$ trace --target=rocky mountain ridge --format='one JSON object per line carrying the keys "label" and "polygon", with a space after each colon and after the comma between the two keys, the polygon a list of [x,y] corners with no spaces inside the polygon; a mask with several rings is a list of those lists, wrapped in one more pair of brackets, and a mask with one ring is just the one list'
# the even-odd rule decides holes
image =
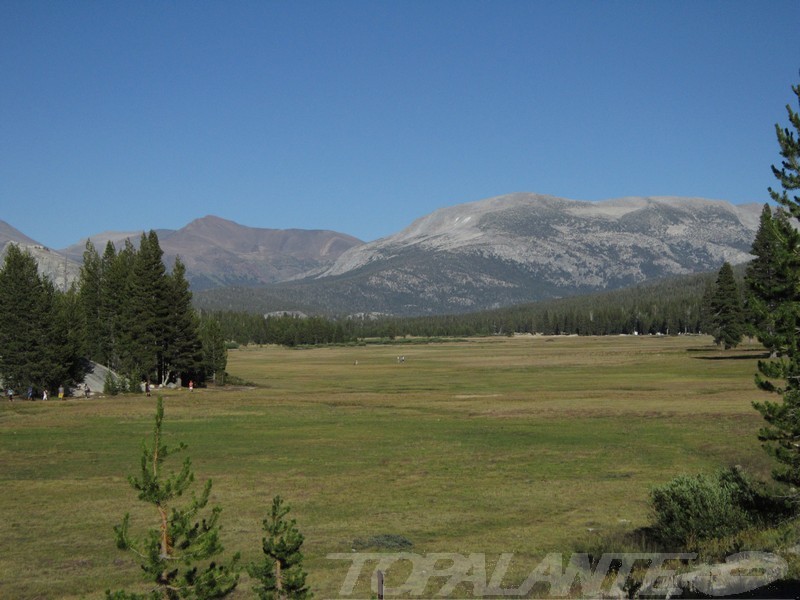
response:
{"label": "rocky mountain ridge", "polygon": [[[518,193],[442,208],[418,219],[396,234],[368,243],[334,231],[253,229],[212,215],[193,221],[178,231],[157,230],[168,265],[180,254],[199,304],[208,307],[269,311],[298,309],[306,312],[422,314],[476,310],[600,290],[618,288],[661,277],[715,270],[726,260],[734,264],[747,261],[762,205],[733,205],[724,201],[670,197],[631,197],[598,202],[586,202],[536,194]],[[107,233],[96,236],[119,243],[126,238],[138,239],[139,234]],[[83,243],[66,249],[69,258],[81,256]],[[5,230],[0,226],[0,245]]]}
{"label": "rocky mountain ridge", "polygon": [[[416,221],[398,234],[345,251],[330,268],[315,277],[318,281],[337,282],[351,302],[364,298],[356,310],[386,310],[417,314],[481,309],[633,285],[653,278],[715,270],[726,260],[734,264],[750,260],[749,252],[758,224],[761,205],[734,206],[726,202],[686,198],[626,198],[600,202],[583,202],[533,194],[513,194],[441,209]],[[378,308],[373,301],[378,298],[395,298]]]}
{"label": "rocky mountain ridge", "polygon": [[[551,265],[571,273],[581,268],[588,273],[593,265],[599,265],[613,251],[621,272],[637,278],[638,251],[663,252],[662,258],[655,261],[672,274],[696,272],[695,264],[684,264],[689,252],[698,253],[697,262],[710,266],[720,261],[741,262],[748,260],[752,236],[758,226],[761,204],[737,206],[725,202],[700,199],[668,197],[658,198],[631,197],[600,202],[582,202],[535,194],[513,194],[438,210],[417,220],[398,234],[356,247],[344,253],[319,277],[340,275],[381,259],[395,258],[408,248],[419,248],[436,252],[471,252],[523,264]],[[601,253],[586,257],[587,246],[591,246]],[[591,285],[603,285],[597,278],[590,281]]]}
{"label": "rocky mountain ridge", "polygon": [[[171,266],[179,255],[187,270],[187,278],[194,290],[234,285],[255,286],[289,280],[330,266],[342,251],[364,242],[352,236],[332,231],[292,229],[284,230],[248,227],[216,216],[209,215],[192,221],[179,230],[156,229],[166,266]],[[119,232],[107,231],[89,237],[98,253],[102,254],[107,243],[111,242],[118,251],[128,240],[137,248],[142,231]],[[87,242],[86,238],[60,251],[65,256],[81,259]]]}
{"label": "rocky mountain ridge", "polygon": [[344,251],[330,268],[301,280],[241,292],[236,300],[228,290],[208,290],[197,298],[202,305],[269,311],[289,307],[349,314],[375,312],[411,315],[472,311],[629,286],[649,280],[683,274],[716,271],[725,260],[735,264],[747,261],[762,207],[757,204],[738,206],[722,201],[669,197],[632,197],[599,202],[584,202],[523,192],[444,208],[422,217],[397,234]]}

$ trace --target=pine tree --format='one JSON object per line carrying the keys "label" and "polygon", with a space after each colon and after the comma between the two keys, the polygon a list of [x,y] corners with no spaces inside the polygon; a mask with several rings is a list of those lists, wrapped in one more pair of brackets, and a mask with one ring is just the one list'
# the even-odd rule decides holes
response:
{"label": "pine tree", "polygon": [[7,387],[21,389],[29,385],[44,386],[47,376],[41,364],[46,342],[44,324],[46,318],[45,291],[43,283],[38,274],[36,262],[30,254],[21,250],[14,244],[9,244],[6,249],[4,264],[0,272],[0,376]]}
{"label": "pine tree", "polygon": [[746,312],[750,327],[762,344],[775,356],[785,348],[787,341],[793,337],[793,315],[796,310],[793,299],[794,292],[798,284],[798,266],[795,253],[789,249],[800,247],[800,235],[790,224],[784,211],[780,210],[773,216],[771,208],[765,204],[761,217],[760,223],[751,251],[755,258],[748,264],[745,276],[747,293],[746,302]]}
{"label": "pine tree", "polygon": [[200,325],[199,329],[203,355],[202,367],[206,378],[210,378],[216,385],[218,378],[221,380],[227,365],[227,350],[221,328],[218,320],[214,318],[205,317],[200,319]]}
{"label": "pine tree", "polygon": [[[754,403],[755,408],[761,413],[767,424],[759,433],[759,438],[764,444],[765,450],[779,462],[772,475],[776,480],[800,487],[800,446],[796,443],[800,436],[800,341],[797,334],[800,323],[800,290],[795,276],[779,306],[782,322],[779,329],[784,333],[774,359],[759,362],[759,372],[756,377],[757,384],[761,389],[781,396],[781,402],[764,401]],[[775,125],[782,158],[781,168],[771,167],[781,186],[780,192],[769,187],[770,196],[785,208],[796,220],[800,222],[800,199],[796,194],[790,197],[789,192],[800,188],[800,115],[787,105],[788,118],[795,131]],[[797,234],[784,237],[779,256],[779,264],[783,268],[794,269],[795,274],[800,263],[800,247]],[[791,88],[800,101],[800,85]]]}
{"label": "pine tree", "polygon": [[[792,109],[791,105],[786,106],[789,121],[794,129],[782,128],[779,123],[775,125],[782,160],[780,168],[772,166],[772,172],[781,185],[781,190],[775,190],[770,187],[769,192],[772,199],[786,208],[794,218],[800,221],[800,197],[794,194],[790,197],[789,192],[800,189],[800,114]],[[800,84],[792,87],[792,91],[800,102]]]}
{"label": "pine tree", "polygon": [[71,320],[78,320],[71,299],[62,298],[49,279],[39,276],[36,260],[28,253],[12,243],[7,245],[5,258],[0,273],[0,377],[6,386],[19,390],[32,386],[37,392],[46,389],[52,390],[61,385],[69,386],[82,378],[85,370],[82,360],[82,334]]}
{"label": "pine tree", "polygon": [[196,381],[202,380],[202,346],[198,331],[198,322],[192,303],[192,295],[185,277],[185,268],[180,259],[176,258],[172,272],[166,279],[168,298],[168,313],[166,321],[162,327],[160,341],[160,359],[159,370],[163,382],[177,372],[184,380],[192,379]]}
{"label": "pine tree", "polygon": [[162,431],[163,414],[163,399],[158,397],[152,446],[143,443],[140,476],[130,476],[129,482],[138,493],[138,498],[156,508],[158,527],[150,530],[144,540],[136,541],[129,537],[129,514],[115,530],[118,549],[133,551],[142,561],[141,566],[147,577],[156,587],[148,594],[130,594],[123,591],[106,592],[106,597],[117,600],[128,599],[205,599],[226,597],[238,584],[238,553],[226,564],[218,563],[216,557],[224,551],[219,539],[221,507],[213,506],[210,516],[198,521],[198,515],[207,506],[211,489],[211,480],[207,481],[199,498],[193,493],[186,507],[176,507],[175,502],[187,491],[194,481],[190,458],[186,457],[179,473],[164,474],[164,462],[168,457],[187,448],[183,443],[171,449],[164,443]]}
{"label": "pine tree", "polygon": [[169,294],[165,268],[161,258],[163,254],[154,230],[147,234],[142,234],[138,251],[134,253],[130,273],[126,282],[126,297],[120,308],[120,332],[123,369],[133,382],[137,382],[153,378],[162,379],[164,337],[168,335],[169,321]]}
{"label": "pine tree", "polygon": [[82,318],[86,330],[89,334],[86,339],[88,357],[92,360],[107,364],[103,355],[102,320],[102,261],[91,240],[87,240],[83,256],[83,263],[80,271],[79,286],[79,296],[83,314]]}
{"label": "pine tree", "polygon": [[131,276],[133,263],[136,251],[127,239],[122,249],[118,254],[112,242],[107,243],[101,262],[102,277],[101,282],[101,328],[98,335],[101,339],[101,352],[97,361],[103,363],[116,372],[126,371],[124,363],[127,354],[124,350],[123,317],[127,312],[128,292],[128,281]]}
{"label": "pine tree", "polygon": [[743,334],[743,315],[740,294],[731,265],[726,261],[719,271],[713,296],[711,302],[714,342],[718,345],[722,344],[726,350],[735,347],[741,342]]}
{"label": "pine tree", "polygon": [[259,582],[256,591],[260,600],[304,600],[312,596],[306,582],[306,576],[302,564],[303,557],[301,550],[304,538],[297,528],[295,519],[287,520],[286,516],[291,508],[283,505],[283,499],[277,495],[273,500],[269,517],[263,521],[263,529],[269,535],[261,540],[265,560],[259,564],[252,563],[248,568],[248,574]]}
{"label": "pine tree", "polygon": [[51,292],[53,300],[53,308],[49,336],[51,343],[47,345],[48,355],[52,361],[50,369],[61,381],[69,384],[81,382],[89,368],[86,358],[86,345],[88,337],[82,307],[77,289],[73,287],[65,293]]}

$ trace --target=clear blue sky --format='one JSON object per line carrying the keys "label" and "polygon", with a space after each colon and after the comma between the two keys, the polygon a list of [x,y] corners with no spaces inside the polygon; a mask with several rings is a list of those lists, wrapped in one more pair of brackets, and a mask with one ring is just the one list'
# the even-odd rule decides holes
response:
{"label": "clear blue sky", "polygon": [[763,203],[773,180],[769,166],[779,160],[773,124],[787,124],[785,106],[794,100],[790,87],[800,81],[800,1],[680,1],[648,2],[411,0],[395,1],[75,1],[0,0],[0,218],[46,245],[59,249],[99,231],[180,227],[209,213],[255,227],[339,230],[368,241],[390,234],[438,208],[516,191],[540,192],[584,201],[634,195],[678,195]]}

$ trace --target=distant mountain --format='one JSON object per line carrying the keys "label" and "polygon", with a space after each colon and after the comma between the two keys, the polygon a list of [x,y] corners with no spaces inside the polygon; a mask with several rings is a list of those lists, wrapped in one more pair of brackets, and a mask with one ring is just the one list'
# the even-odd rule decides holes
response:
{"label": "distant mountain", "polygon": [[167,264],[171,265],[177,255],[187,267],[187,276],[194,290],[227,285],[259,285],[287,280],[330,267],[342,252],[364,243],[351,236],[331,231],[292,229],[284,230],[247,227],[214,215],[195,220],[160,240]]}
{"label": "distant mountain", "polygon": [[[92,235],[88,238],[83,238],[78,242],[66,248],[61,249],[60,252],[69,256],[77,256],[82,263],[82,255],[86,248],[87,241],[91,241],[97,252],[101,255],[104,253],[107,243],[111,242],[114,246],[116,250],[122,249],[126,241],[130,241],[135,248],[138,248],[140,239],[144,231],[129,231],[125,232],[115,231],[108,231]],[[160,242],[170,236],[175,230],[161,229],[155,229]]]}
{"label": "distant mountain", "polygon": [[[441,209],[419,219],[397,234],[369,243],[334,231],[285,230],[253,228],[213,216],[198,219],[177,230],[157,230],[168,267],[180,255],[199,306],[264,312],[285,311],[414,315],[474,311],[623,287],[668,276],[717,270],[725,259],[733,264],[747,262],[762,205],[733,205],[723,201],[669,197],[635,197],[596,202],[584,202],[522,192]],[[68,284],[76,277],[86,240],[64,250],[64,254],[51,251],[0,220],[0,245],[12,241],[33,249],[42,269],[58,284]],[[106,232],[90,238],[100,254],[109,240],[119,248],[127,238],[137,245],[142,232]]]}
{"label": "distant mountain", "polygon": [[735,206],[726,202],[691,198],[627,198],[598,202],[584,202],[533,194],[513,194],[441,209],[421,218],[397,234],[344,251],[330,268],[309,278],[253,290],[237,299],[233,290],[211,290],[196,297],[200,305],[267,311],[285,309],[323,309],[337,313],[378,312],[407,315],[473,311],[621,287],[668,276],[716,270],[726,260],[734,264],[748,261],[762,205]]}
{"label": "distant mountain", "polygon": [[[363,242],[351,236],[331,231],[292,229],[288,230],[252,228],[213,215],[194,220],[179,230],[156,229],[166,265],[170,268],[178,255],[186,267],[187,279],[194,290],[233,285],[244,286],[256,286],[287,280],[329,267],[342,252]],[[143,231],[131,232],[105,232],[89,237],[100,255],[110,240],[119,251],[127,239],[137,248]],[[64,250],[71,256],[82,256],[87,239],[84,239]]]}

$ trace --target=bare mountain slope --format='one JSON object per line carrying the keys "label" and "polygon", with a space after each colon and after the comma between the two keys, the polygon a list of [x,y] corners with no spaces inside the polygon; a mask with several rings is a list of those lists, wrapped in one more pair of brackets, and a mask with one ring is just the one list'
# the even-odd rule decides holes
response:
{"label": "bare mountain slope", "polygon": [[79,273],[80,265],[59,252],[50,249],[16,229],[4,221],[0,220],[0,266],[4,261],[8,245],[12,243],[29,252],[37,261],[39,273],[49,278],[57,287],[65,289],[77,279]]}
{"label": "bare mountain slope", "polygon": [[575,283],[602,286],[611,276],[629,278],[635,283],[647,277],[646,272],[663,270],[665,275],[693,272],[717,266],[723,261],[742,262],[749,259],[748,253],[758,222],[761,205],[734,206],[726,202],[686,198],[627,198],[598,202],[583,202],[532,194],[513,194],[441,209],[417,220],[398,234],[352,249],[341,256],[322,276],[340,275],[377,261],[392,262],[412,248],[429,251],[473,254],[540,268],[552,273],[563,271],[564,275],[547,277],[552,283],[570,285]]}
{"label": "bare mountain slope", "polygon": [[[254,286],[284,281],[329,267],[342,252],[363,242],[351,236],[331,231],[293,229],[287,230],[252,228],[213,215],[194,220],[179,230],[156,229],[166,265],[170,268],[178,255],[187,268],[187,278],[195,290],[227,285]],[[137,248],[142,232],[104,232],[90,237],[98,252],[102,254],[107,242],[112,242],[119,251],[127,239]],[[87,243],[85,239],[63,250],[71,257],[81,257]]]}
{"label": "bare mountain slope", "polygon": [[258,285],[288,280],[303,274],[330,266],[343,251],[364,243],[354,237],[331,231],[294,229],[284,230],[247,227],[215,216],[208,216],[194,221],[174,232],[161,241],[167,264],[171,264],[176,256],[180,256],[187,269],[187,276],[194,289],[228,285]]}
{"label": "bare mountain slope", "polygon": [[[118,251],[123,248],[126,241],[130,241],[135,248],[138,248],[139,242],[144,231],[105,231],[80,240],[80,241],[66,248],[60,250],[61,253],[65,253],[69,256],[77,256],[82,262],[82,255],[86,248],[86,243],[90,240],[98,253],[102,255],[108,242],[111,242]],[[175,231],[160,229],[156,231],[160,241],[165,239]]]}
{"label": "bare mountain slope", "polygon": [[12,241],[24,246],[29,245],[43,245],[27,236],[6,222],[1,220],[0,221],[0,247],[4,247],[7,242]]}

